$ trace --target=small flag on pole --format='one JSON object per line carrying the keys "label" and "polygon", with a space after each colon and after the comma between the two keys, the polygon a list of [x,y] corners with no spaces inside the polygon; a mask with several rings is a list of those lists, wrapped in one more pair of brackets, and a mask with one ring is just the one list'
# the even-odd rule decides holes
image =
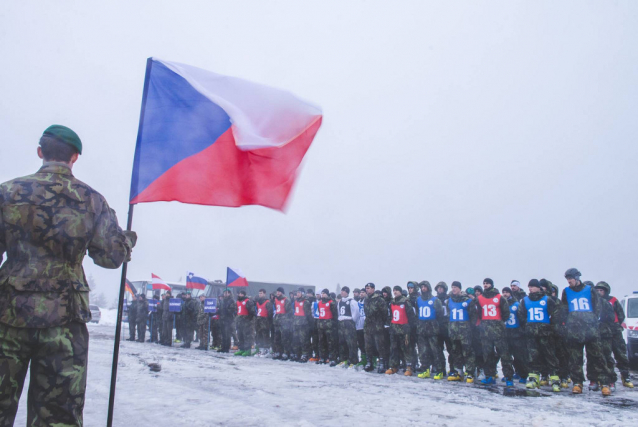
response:
{"label": "small flag on pole", "polygon": [[126,279],[125,284],[125,290],[130,293],[133,298],[137,297],[136,296],[136,293],[135,288],[132,284],[128,279]]}
{"label": "small flag on pole", "polygon": [[201,277],[195,276],[193,272],[188,272],[186,282],[186,288],[204,290],[208,282],[207,280]]}
{"label": "small flag on pole", "polygon": [[247,287],[248,283],[244,275],[240,271],[236,269],[232,269],[229,267],[227,267],[227,287]]}
{"label": "small flag on pole", "polygon": [[157,289],[170,291],[171,289],[169,285],[163,280],[158,276],[152,273],[152,289]]}

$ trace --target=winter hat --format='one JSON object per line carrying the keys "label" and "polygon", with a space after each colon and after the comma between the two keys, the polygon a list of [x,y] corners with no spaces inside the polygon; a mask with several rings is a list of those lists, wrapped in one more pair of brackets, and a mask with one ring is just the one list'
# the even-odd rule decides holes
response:
{"label": "winter hat", "polygon": [[406,297],[408,296],[408,292],[407,290],[403,290],[401,291],[403,296]]}
{"label": "winter hat", "polygon": [[365,286],[366,288],[369,287],[373,289],[375,289],[375,284],[371,282],[369,284],[368,282]]}
{"label": "winter hat", "polygon": [[472,287],[466,289],[466,293],[472,295],[474,294],[474,288],[470,288]]}
{"label": "winter hat", "polygon": [[481,294],[482,296],[483,292],[483,288],[480,286],[478,285],[474,287],[474,293],[477,294]]}
{"label": "winter hat", "polygon": [[402,286],[397,286],[399,285],[395,286],[394,285],[393,291],[398,291],[402,292],[404,290],[400,287]]}
{"label": "winter hat", "polygon": [[494,283],[492,279],[490,278],[485,278],[483,282],[483,283],[487,283],[491,285],[493,288],[494,284]]}
{"label": "winter hat", "polygon": [[244,295],[244,296],[246,295],[246,291],[242,289],[243,290],[239,290],[238,293],[238,295]]}
{"label": "winter hat", "polygon": [[606,283],[607,282],[601,281],[595,285],[595,289],[604,289],[607,295],[609,295],[611,291],[610,287],[611,286]]}
{"label": "winter hat", "polygon": [[307,290],[306,288],[306,293],[313,294],[314,296],[314,290],[309,288]]}
{"label": "winter hat", "polygon": [[414,288],[416,283],[417,282],[409,281],[407,284],[407,288]]}
{"label": "winter hat", "polygon": [[502,290],[503,294],[504,293],[506,292],[511,294],[512,292],[511,288],[507,287],[504,287]]}
{"label": "winter hat", "polygon": [[[460,282],[458,281],[453,281],[451,285],[452,287],[456,287],[462,289],[462,286]],[[438,288],[438,285],[437,286]]]}
{"label": "winter hat", "polygon": [[423,288],[424,286],[426,287],[428,292],[431,292],[431,286],[429,282],[427,281],[423,281],[419,283],[419,288]]}
{"label": "winter hat", "polygon": [[79,154],[82,154],[82,143],[78,135],[74,131],[69,128],[65,126],[59,125],[51,125],[43,132],[43,136],[48,136],[53,138],[63,143],[70,145],[76,149]]}
{"label": "winter hat", "polygon": [[350,292],[350,290],[348,286],[345,286],[341,288],[342,293],[343,292],[346,292],[348,295]]}
{"label": "winter hat", "polygon": [[303,295],[305,292],[305,291],[303,287],[299,287],[297,291],[302,293]]}
{"label": "winter hat", "polygon": [[326,288],[325,288],[321,291],[322,295],[324,292],[326,295],[330,295],[330,293],[328,289]]}
{"label": "winter hat", "polygon": [[540,288],[540,284],[538,280],[536,279],[531,279],[529,282],[528,286],[529,288],[534,287],[541,289]]}
{"label": "winter hat", "polygon": [[539,284],[541,288],[544,288],[548,289],[549,287],[549,283],[546,279],[542,278],[544,279],[540,279]]}
{"label": "winter hat", "polygon": [[579,270],[575,268],[569,268],[565,273],[565,278],[567,279],[572,278],[578,280],[580,280],[581,274]]}
{"label": "winter hat", "polygon": [[353,291],[353,293],[359,293],[362,291],[358,288],[355,288]]}
{"label": "winter hat", "polygon": [[283,294],[285,293],[285,289],[284,291],[283,287],[278,287],[277,290],[277,292],[281,292]]}
{"label": "winter hat", "polygon": [[446,283],[442,281],[436,285],[435,290],[436,291],[438,292],[438,288],[441,287],[443,288],[444,292],[447,292],[448,288]]}

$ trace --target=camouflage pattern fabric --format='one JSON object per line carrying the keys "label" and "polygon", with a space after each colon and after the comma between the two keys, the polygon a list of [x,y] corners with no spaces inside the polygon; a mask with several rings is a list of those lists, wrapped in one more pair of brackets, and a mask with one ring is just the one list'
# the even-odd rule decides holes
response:
{"label": "camouflage pattern fabric", "polygon": [[[501,320],[488,320],[482,319],[479,325],[480,334],[484,364],[483,368],[486,376],[493,377],[497,374],[497,365],[500,357],[504,377],[511,379],[514,373],[512,365],[512,358],[510,353],[505,331],[505,321],[509,320],[510,314],[509,305],[507,301],[504,297],[499,297],[499,304]],[[486,298],[495,298],[500,293],[492,287],[489,289],[485,290],[483,296]],[[481,318],[483,314],[479,300],[477,300],[477,313]]]}
{"label": "camouflage pattern fabric", "polygon": [[351,364],[355,364],[358,363],[358,355],[357,334],[355,322],[352,320],[339,321],[339,331],[338,329],[339,337],[340,359],[342,361],[347,361]]}
{"label": "camouflage pattern fabric", "polygon": [[128,315],[129,337],[129,341],[134,341],[136,336],[137,313],[137,309],[138,301],[134,299],[128,306]]}
{"label": "camouflage pattern fabric", "polygon": [[243,351],[247,351],[251,350],[254,343],[254,337],[255,333],[254,328],[254,319],[250,316],[237,316],[236,321],[235,319],[236,324],[238,339],[238,346],[239,350]]}
{"label": "camouflage pattern fabric", "polygon": [[255,319],[256,345],[260,348],[265,349],[270,348],[271,344],[270,329],[270,325],[271,313],[270,316],[265,318],[263,317],[256,317]]}
{"label": "camouflage pattern fabric", "polygon": [[445,358],[437,335],[432,336],[422,332],[418,332],[419,361],[422,369],[430,369],[436,373],[445,371]]}
{"label": "camouflage pattern fabric", "polygon": [[310,328],[311,322],[314,323],[314,319],[312,313],[312,306],[309,300],[304,295],[300,298],[296,298],[296,302],[303,303],[303,308],[304,316],[300,316],[296,315],[292,316],[292,352],[297,356],[303,356],[301,355],[309,356],[311,352],[310,339]]}
{"label": "camouflage pattern fabric", "polygon": [[364,338],[368,360],[376,356],[388,361],[389,353],[389,347],[390,343],[385,334],[385,326],[388,316],[388,309],[387,304],[379,291],[375,291],[371,296],[367,296],[364,301],[364,311],[366,316],[364,324]]}
{"label": "camouflage pattern fabric", "polygon": [[513,365],[516,373],[520,375],[523,378],[527,378],[529,373],[528,356],[528,352],[525,338],[520,327],[519,328],[506,330],[506,338],[508,342],[508,346],[513,359]]}
{"label": "camouflage pattern fabric", "polygon": [[[465,366],[465,370],[475,376],[476,366],[476,361],[474,351],[472,344],[472,325],[476,325],[477,316],[475,302],[470,299],[464,291],[457,295],[450,294],[450,299],[455,302],[469,302],[468,309],[469,317],[469,321],[464,321],[448,322],[449,335],[452,346],[450,354],[451,358],[450,365],[450,370],[455,369],[461,373],[463,372],[463,366]],[[449,314],[449,306],[447,310]]]}
{"label": "camouflage pattern fabric", "polygon": [[137,320],[136,320],[138,340],[140,342],[145,342],[145,338],[147,326],[148,316],[148,301],[144,298],[140,301],[138,301],[137,312]]}
{"label": "camouflage pattern fabric", "polygon": [[338,356],[338,343],[335,339],[334,327],[336,323],[329,319],[318,319],[316,323],[317,323],[320,345],[321,359],[328,359],[332,361],[336,361]]}
{"label": "camouflage pattern fabric", "polygon": [[66,325],[47,328],[18,328],[0,323],[0,426],[13,426],[14,420],[28,367],[31,362],[30,373],[29,398],[27,402],[27,426],[82,426],[86,383],[86,373],[89,337],[86,324],[77,322],[72,322]]}

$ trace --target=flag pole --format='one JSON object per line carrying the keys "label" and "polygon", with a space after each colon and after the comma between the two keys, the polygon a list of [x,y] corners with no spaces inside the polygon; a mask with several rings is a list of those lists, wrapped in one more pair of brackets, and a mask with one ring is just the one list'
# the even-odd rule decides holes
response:
{"label": "flag pole", "polygon": [[[119,350],[121,335],[122,311],[124,298],[126,277],[127,275],[127,262],[124,262],[122,266],[122,271],[118,304],[118,308],[114,346],[112,367],[109,400],[107,423],[107,427],[111,427],[112,425],[115,392],[117,373],[117,367],[119,356]],[[127,223],[127,230],[131,232],[134,204],[130,204],[129,207]]]}
{"label": "flag pole", "polygon": [[[114,403],[117,374],[117,365],[119,357],[119,347],[121,334],[122,312],[125,288],[127,265],[125,261],[122,266],[122,273],[118,303],[118,312],[116,324],[116,331],[112,366],[111,379],[107,420],[107,427],[112,427]],[[136,145],[136,152],[141,141],[145,112],[146,103],[150,79],[152,64],[152,57],[147,58],[144,84],[139,124]],[[131,198],[129,196],[129,207],[127,223],[127,230],[132,231],[132,224],[134,204],[130,203]]]}

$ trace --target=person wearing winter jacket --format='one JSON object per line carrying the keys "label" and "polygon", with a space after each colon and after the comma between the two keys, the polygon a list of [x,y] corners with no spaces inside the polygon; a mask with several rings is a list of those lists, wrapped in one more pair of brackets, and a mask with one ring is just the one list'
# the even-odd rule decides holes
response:
{"label": "person wearing winter jacket", "polygon": [[273,305],[268,297],[265,289],[260,289],[257,297],[255,301],[256,312],[255,319],[255,339],[256,345],[259,349],[259,355],[266,355],[271,345],[271,333],[270,333],[273,316]]}
{"label": "person wearing winter jacket", "polygon": [[518,378],[520,383],[525,383],[529,373],[527,357],[528,359],[528,354],[524,331],[518,318],[518,312],[520,308],[520,302],[515,300],[509,287],[502,288],[502,296],[507,300],[510,310],[510,316],[505,325],[508,344],[513,360],[513,364],[515,371],[514,379]]}
{"label": "person wearing winter jacket", "polygon": [[345,286],[341,288],[341,299],[338,304],[338,316],[339,326],[338,328],[339,336],[340,361],[339,365],[346,368],[350,365],[356,365],[358,362],[358,351],[356,329],[356,324],[359,319],[359,307],[356,301],[349,296],[350,291],[349,287]]}
{"label": "person wearing winter jacket", "polygon": [[274,301],[274,317],[273,322],[274,326],[273,345],[273,359],[278,359],[287,361],[292,351],[292,321],[293,311],[291,301],[285,295],[284,288],[278,287]]}
{"label": "person wearing winter jacket", "polygon": [[328,363],[331,367],[336,366],[338,355],[338,343],[336,339],[335,328],[335,324],[334,320],[338,318],[337,304],[331,297],[328,289],[323,289],[321,293],[321,299],[318,303],[319,317],[317,324],[319,335],[321,357],[317,363]]}
{"label": "person wearing winter jacket", "polygon": [[364,330],[367,360],[364,370],[371,373],[374,369],[373,357],[378,357],[377,370],[378,373],[384,373],[386,369],[385,365],[388,360],[389,347],[389,343],[386,339],[385,330],[385,326],[388,316],[388,306],[380,291],[376,291],[374,283],[369,283],[365,285],[366,296],[364,302],[365,319]]}
{"label": "person wearing winter jacket", "polygon": [[432,377],[436,380],[442,380],[445,374],[445,361],[442,349],[439,343],[439,332],[441,319],[445,317],[440,299],[432,295],[431,284],[427,281],[423,281],[419,283],[421,294],[416,300],[417,330],[418,348],[418,353],[422,372],[418,374],[418,378],[428,378]]}
{"label": "person wearing winter jacket", "polygon": [[477,318],[475,302],[462,290],[462,286],[460,282],[454,281],[451,286],[452,291],[447,302],[447,307],[449,315],[449,334],[452,345],[452,361],[448,377],[448,381],[462,381],[463,367],[465,367],[465,381],[469,383],[473,383],[476,369],[475,359],[472,344],[472,325],[476,323]]}
{"label": "person wearing winter jacket", "polygon": [[357,288],[355,288],[353,292],[353,296],[358,305],[359,315],[358,319],[355,324],[356,328],[357,343],[361,356],[359,362],[356,366],[365,366],[367,363],[367,359],[365,345],[365,335],[364,331],[365,317],[365,311],[364,307],[366,296],[365,289],[362,291]]}
{"label": "person wearing winter jacket", "polygon": [[[435,287],[436,296],[441,303],[443,314],[439,322],[439,327],[438,340],[439,346],[443,351],[444,347],[448,354],[448,363],[451,372],[453,366],[452,361],[452,344],[449,335],[449,319],[448,304],[449,297],[447,284],[441,280]],[[444,359],[443,367],[444,377],[447,372],[445,368],[445,361]]]}
{"label": "person wearing winter jacket", "polygon": [[303,288],[299,288],[296,293],[296,297],[294,301],[294,314],[292,322],[293,330],[293,353],[291,357],[291,361],[298,361],[304,363],[309,361],[311,351],[310,340],[310,326],[314,321],[311,302],[307,299]]}
{"label": "person wearing winter jacket", "polygon": [[414,346],[411,340],[411,328],[412,324],[416,324],[416,318],[414,309],[409,299],[402,294],[402,289],[399,285],[393,288],[394,298],[390,303],[391,323],[390,327],[391,347],[390,366],[385,373],[391,375],[399,371],[400,361],[401,354],[405,359],[406,368],[404,376],[413,376],[413,369],[412,365]]}

